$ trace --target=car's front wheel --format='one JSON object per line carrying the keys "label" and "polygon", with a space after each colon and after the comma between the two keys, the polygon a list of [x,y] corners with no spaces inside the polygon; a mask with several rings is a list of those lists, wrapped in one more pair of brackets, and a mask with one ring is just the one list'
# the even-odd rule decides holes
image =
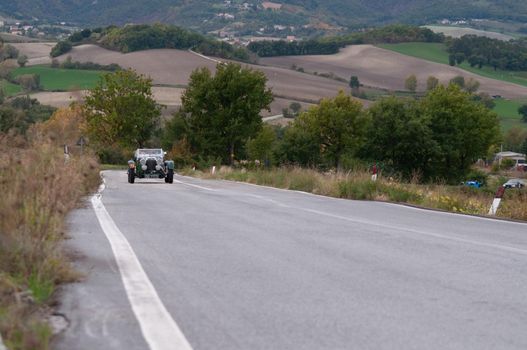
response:
{"label": "car's front wheel", "polygon": [[129,169],[128,170],[128,182],[132,184],[135,182],[135,170],[131,168]]}
{"label": "car's front wheel", "polygon": [[166,179],[165,177],[165,182],[169,183],[173,183],[174,171],[173,169],[168,169]]}

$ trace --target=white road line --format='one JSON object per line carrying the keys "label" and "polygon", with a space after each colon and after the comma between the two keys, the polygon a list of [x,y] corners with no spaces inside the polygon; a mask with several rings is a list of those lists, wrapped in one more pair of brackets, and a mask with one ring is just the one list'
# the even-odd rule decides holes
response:
{"label": "white road line", "polygon": [[[341,220],[369,225],[384,228],[391,230],[395,230],[433,237],[440,239],[454,241],[467,244],[502,250],[523,255],[527,255],[527,249],[523,249],[499,244],[468,239],[436,233],[421,231],[405,227],[401,227],[384,224],[374,221],[348,217],[329,213],[312,209],[288,205],[284,203],[258,195],[251,194],[247,194],[248,196],[273,203],[274,205],[295,210],[302,211]],[[243,184],[292,192],[297,192],[324,198],[333,199],[332,197],[322,196],[300,191],[294,191],[282,189],[278,189],[273,187],[262,186],[241,182],[239,183]],[[205,189],[212,190],[201,186],[189,184],[184,182],[178,181],[180,183]],[[510,223],[505,221],[494,220],[502,223]],[[465,216],[469,218],[478,218],[480,217]],[[493,220],[485,218],[479,218],[485,220]],[[455,215],[457,214],[446,213],[446,214]],[[383,204],[392,204],[379,202]],[[427,209],[419,209],[423,211]],[[510,222],[514,224],[516,222]]]}
{"label": "white road line", "polygon": [[7,350],[7,349],[3,343],[3,342],[1,334],[0,335],[0,350]]}
{"label": "white road line", "polygon": [[94,210],[103,231],[109,241],[114,254],[129,301],[140,326],[143,336],[151,350],[193,350],[178,326],[165,307],[128,241],[119,229],[103,205],[101,198],[101,193],[105,188],[102,184],[98,194],[93,196],[91,200]]}
{"label": "white road line", "polygon": [[395,230],[413,233],[420,235],[428,236],[440,239],[454,241],[467,244],[502,250],[518,254],[527,255],[527,249],[516,248],[510,246],[487,242],[478,241],[464,238],[435,233],[416,230],[410,228],[394,226],[377,222],[366,220],[356,219],[315,210],[311,209],[296,207],[291,207],[291,208],[304,211],[311,213],[342,220],[364,224],[384,228],[391,230]]}
{"label": "white road line", "polygon": [[178,183],[189,186],[205,190],[215,192],[219,191],[216,189],[214,189],[197,185],[189,183],[184,182],[174,179],[173,181],[177,183]]}

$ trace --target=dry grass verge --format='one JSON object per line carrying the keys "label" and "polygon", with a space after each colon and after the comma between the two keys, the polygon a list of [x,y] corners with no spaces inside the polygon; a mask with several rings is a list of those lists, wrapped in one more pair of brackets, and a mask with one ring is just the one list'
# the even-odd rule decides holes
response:
{"label": "dry grass verge", "polygon": [[[480,215],[486,215],[491,205],[498,183],[489,185],[484,189],[478,189],[461,186],[433,185],[424,185],[413,183],[407,183],[381,177],[375,182],[371,181],[371,176],[368,172],[323,173],[314,170],[298,168],[280,168],[268,170],[235,170],[224,167],[214,175],[185,169],[184,174],[206,178],[232,180],[286,189],[296,190],[333,197],[360,200],[378,200],[409,204],[460,213]],[[520,220],[527,220],[527,190],[512,189],[508,191],[496,216]]]}
{"label": "dry grass verge", "polygon": [[73,157],[66,163],[61,148],[37,136],[29,143],[19,138],[0,136],[0,192],[2,196],[0,203],[0,329],[5,345],[10,349],[48,349],[51,331],[48,325],[42,321],[42,316],[52,301],[52,296],[58,284],[72,280],[75,276],[59,244],[64,237],[64,224],[67,213],[78,205],[80,198],[95,189],[99,181],[97,162],[91,156]]}

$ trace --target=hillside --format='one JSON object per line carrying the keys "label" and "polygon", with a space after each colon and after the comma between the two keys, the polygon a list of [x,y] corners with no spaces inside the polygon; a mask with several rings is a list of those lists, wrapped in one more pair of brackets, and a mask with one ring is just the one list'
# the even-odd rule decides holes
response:
{"label": "hillside", "polygon": [[[276,0],[269,5],[262,6],[262,0],[230,1],[195,0],[191,1],[175,0],[118,0],[96,1],[68,0],[19,0],[0,2],[0,13],[20,17],[72,21],[86,26],[160,21],[184,26],[206,31],[228,27],[232,24],[250,31],[266,25],[296,26],[296,30],[305,30],[309,28],[313,31],[342,27],[358,27],[394,22],[423,23],[444,18],[487,18],[523,22],[527,21],[527,2],[511,0],[470,0],[462,2],[455,0],[315,0]],[[277,28],[281,31],[290,30],[285,28]]]}

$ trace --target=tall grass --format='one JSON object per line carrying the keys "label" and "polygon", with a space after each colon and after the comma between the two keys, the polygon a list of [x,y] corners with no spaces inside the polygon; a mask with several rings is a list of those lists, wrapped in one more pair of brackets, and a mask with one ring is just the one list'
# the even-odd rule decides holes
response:
{"label": "tall grass", "polygon": [[53,292],[59,283],[72,280],[75,276],[59,245],[64,236],[64,223],[66,214],[78,205],[80,198],[95,188],[99,181],[97,162],[91,156],[73,157],[66,163],[60,147],[42,137],[35,135],[34,140],[30,143],[20,138],[4,136],[0,136],[0,192],[2,196],[0,203],[0,331],[8,349],[47,349],[51,335],[50,329],[41,320],[41,310],[52,301]]}
{"label": "tall grass", "polygon": [[[247,182],[255,184],[302,191],[340,198],[360,200],[376,200],[403,203],[460,213],[482,215],[486,215],[491,205],[495,190],[502,180],[497,180],[495,184],[490,184],[487,189],[477,189],[460,186],[450,186],[438,184],[419,184],[415,182],[403,182],[396,179],[380,177],[376,182],[371,181],[371,176],[367,171],[339,172],[322,173],[315,170],[292,167],[288,167],[265,170],[260,169],[252,170],[240,170],[225,168],[213,175],[206,173],[187,171],[185,173],[196,176]],[[527,220],[527,190],[507,190],[507,194],[497,215],[502,217],[523,220]]]}

